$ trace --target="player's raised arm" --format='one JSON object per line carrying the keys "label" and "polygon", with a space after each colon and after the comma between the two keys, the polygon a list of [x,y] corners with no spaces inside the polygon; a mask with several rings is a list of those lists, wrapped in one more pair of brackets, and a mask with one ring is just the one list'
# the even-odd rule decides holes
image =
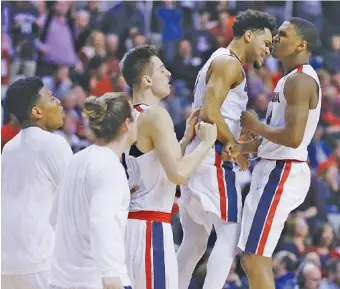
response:
{"label": "player's raised arm", "polygon": [[241,126],[265,138],[274,143],[285,146],[295,148],[299,147],[303,139],[308,117],[308,113],[310,108],[310,99],[316,94],[318,90],[317,84],[313,78],[303,73],[293,73],[287,80],[284,89],[284,93],[287,104],[285,111],[285,119],[286,123],[284,127],[271,127],[261,123],[252,115],[248,112],[243,112],[241,119]]}
{"label": "player's raised arm", "polygon": [[144,113],[141,119],[141,126],[146,127],[158,156],[167,176],[171,182],[178,184],[183,184],[187,178],[203,160],[216,140],[216,127],[207,123],[201,122],[198,134],[201,140],[201,142],[193,152],[185,156],[182,156],[180,144],[178,142],[175,135],[173,122],[168,112],[163,107],[152,107]]}
{"label": "player's raised arm", "polygon": [[216,123],[218,132],[218,140],[224,144],[227,143],[235,143],[236,141],[232,134],[221,113],[221,107],[226,98],[229,91],[235,84],[239,84],[243,79],[240,63],[236,59],[226,55],[218,56],[211,64],[210,71],[210,76],[207,82],[206,91],[204,98],[203,105],[201,109],[201,116],[203,121],[210,123]]}

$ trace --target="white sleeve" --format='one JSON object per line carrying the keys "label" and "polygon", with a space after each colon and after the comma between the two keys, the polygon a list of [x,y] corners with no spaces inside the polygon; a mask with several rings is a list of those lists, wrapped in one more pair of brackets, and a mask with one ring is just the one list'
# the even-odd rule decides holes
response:
{"label": "white sleeve", "polygon": [[68,165],[73,155],[71,148],[64,138],[59,136],[55,135],[56,136],[51,143],[51,147],[48,151],[47,160],[47,164],[48,174],[50,178],[56,189],[56,193],[54,199],[50,215],[49,221],[53,229],[55,229],[57,223],[58,211],[58,193],[57,189],[59,185],[63,175],[66,171]]}
{"label": "white sleeve", "polygon": [[127,194],[129,194],[127,180],[123,168],[116,166],[121,164],[116,163],[109,163],[99,171],[93,172],[93,177],[88,178],[88,183],[91,193],[91,207],[90,212],[91,234],[91,244],[93,253],[102,278],[119,277],[127,274],[127,269],[125,261],[125,232],[127,208],[123,206],[123,201]]}
{"label": "white sleeve", "polygon": [[73,155],[72,150],[70,146],[64,138],[58,135],[53,135],[53,141],[49,144],[50,148],[48,151],[47,160],[47,167],[49,175],[51,180],[57,189],[62,176],[65,172],[68,165]]}

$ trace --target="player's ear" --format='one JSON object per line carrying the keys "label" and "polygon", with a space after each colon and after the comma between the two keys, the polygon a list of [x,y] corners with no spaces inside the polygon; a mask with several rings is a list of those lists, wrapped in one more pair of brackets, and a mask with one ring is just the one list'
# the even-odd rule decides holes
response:
{"label": "player's ear", "polygon": [[31,115],[32,115],[34,119],[39,120],[43,118],[43,111],[40,107],[34,106],[31,111]]}
{"label": "player's ear", "polygon": [[250,43],[252,41],[253,33],[251,30],[247,30],[244,34],[244,39],[246,43]]}
{"label": "player's ear", "polygon": [[128,132],[129,123],[132,121],[128,118],[124,119],[126,120],[121,124],[120,130],[120,134],[124,134]]}
{"label": "player's ear", "polygon": [[298,45],[297,50],[300,52],[306,50],[307,50],[307,41],[304,40]]}
{"label": "player's ear", "polygon": [[150,76],[146,75],[145,74],[142,78],[142,85],[145,87],[151,87],[152,85],[152,80]]}

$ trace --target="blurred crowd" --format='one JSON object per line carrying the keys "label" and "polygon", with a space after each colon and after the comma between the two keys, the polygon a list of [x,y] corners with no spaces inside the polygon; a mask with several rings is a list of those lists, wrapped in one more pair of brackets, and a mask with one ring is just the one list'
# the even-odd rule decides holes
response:
{"label": "blurred crowd", "polygon": [[[340,65],[340,2],[312,1],[277,1],[273,2],[255,1],[179,1],[22,1],[2,1],[1,10],[1,98],[5,99],[7,86],[20,77],[39,75],[45,84],[62,103],[65,111],[65,124],[58,132],[68,141],[75,153],[91,143],[82,112],[84,99],[90,95],[98,96],[107,92],[130,91],[120,72],[119,63],[126,51],[133,47],[150,43],[159,49],[161,58],[172,74],[172,92],[162,103],[173,118],[178,139],[182,137],[185,127],[185,121],[191,111],[192,92],[197,73],[214,50],[221,46],[226,47],[233,38],[232,25],[238,13],[249,8],[267,12],[276,16],[278,25],[291,16],[302,17],[314,23],[318,29],[322,48],[311,58],[311,64],[319,74],[323,92],[322,113],[319,125],[309,149],[309,162],[312,172],[312,182],[306,201],[289,217],[273,260],[273,266],[277,289],[304,288],[313,289],[340,288]],[[256,70],[251,66],[245,67],[248,78],[249,107],[257,112],[260,119],[264,120],[269,99],[269,95],[284,72],[279,62],[269,56],[263,68]],[[2,104],[2,123],[1,138],[2,146],[20,131],[18,124]],[[237,258],[223,289],[249,288]],[[215,238],[213,232],[205,255],[197,267],[190,289],[201,288],[205,273],[206,261]],[[248,172],[238,174],[244,198],[249,190],[252,165]],[[182,235],[178,215],[174,215],[173,223],[175,243],[180,244]]]}

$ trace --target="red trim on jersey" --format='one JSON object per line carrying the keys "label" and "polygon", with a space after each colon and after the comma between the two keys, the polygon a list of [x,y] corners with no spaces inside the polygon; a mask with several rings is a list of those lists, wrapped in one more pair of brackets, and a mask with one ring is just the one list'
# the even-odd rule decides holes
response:
{"label": "red trim on jersey", "polygon": [[275,214],[278,205],[282,195],[283,191],[284,185],[289,175],[291,168],[292,163],[291,161],[287,161],[285,165],[283,173],[280,181],[275,193],[273,201],[270,207],[269,212],[266,219],[265,224],[256,254],[259,255],[263,255],[264,250],[271,228]]}
{"label": "red trim on jersey", "polygon": [[156,211],[136,211],[134,212],[129,212],[128,217],[130,219],[134,219],[150,221],[158,222],[171,223],[171,213],[168,213]]}
{"label": "red trim on jersey", "polygon": [[152,238],[152,223],[151,221],[147,221],[146,224],[146,236],[145,255],[145,264],[146,284],[146,289],[152,289],[152,258],[151,254]]}
{"label": "red trim on jersey", "polygon": [[303,72],[303,65],[302,65],[298,67],[297,70],[299,72]]}
{"label": "red trim on jersey", "polygon": [[144,109],[140,107],[142,106],[137,106],[135,109],[139,112],[141,113],[145,110]]}
{"label": "red trim on jersey", "polygon": [[301,163],[306,163],[307,161],[298,160],[294,159],[274,159],[262,158],[260,158],[264,160],[277,161],[283,161]]}
{"label": "red trim on jersey", "polygon": [[215,153],[215,164],[216,168],[218,185],[220,198],[220,205],[221,219],[225,221],[226,221],[227,218],[226,213],[226,190],[225,186],[224,181],[223,171],[221,166],[222,162],[221,156],[216,152]]}

